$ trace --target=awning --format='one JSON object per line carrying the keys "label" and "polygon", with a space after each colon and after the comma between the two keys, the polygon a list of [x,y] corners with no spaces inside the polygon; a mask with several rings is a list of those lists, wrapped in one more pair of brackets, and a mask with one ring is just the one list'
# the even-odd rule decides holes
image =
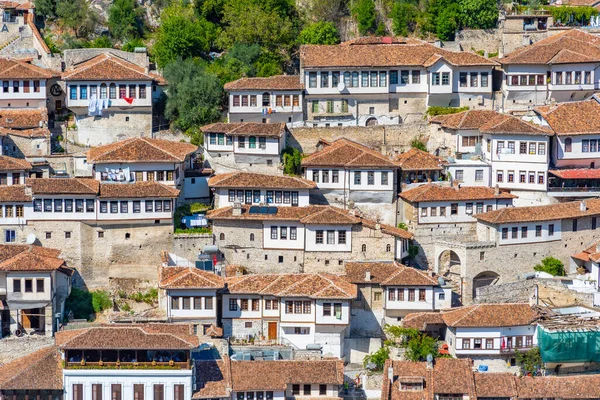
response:
{"label": "awning", "polygon": [[34,301],[14,300],[6,300],[7,305],[11,309],[19,309],[24,310],[40,308],[45,307],[51,303],[48,301]]}

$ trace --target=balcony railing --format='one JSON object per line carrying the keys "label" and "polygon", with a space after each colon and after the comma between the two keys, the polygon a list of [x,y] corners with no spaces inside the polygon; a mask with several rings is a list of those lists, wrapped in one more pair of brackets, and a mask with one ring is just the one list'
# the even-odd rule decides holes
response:
{"label": "balcony railing", "polygon": [[165,369],[180,370],[191,369],[191,364],[188,362],[177,362],[173,361],[165,362],[157,362],[153,361],[149,362],[99,362],[65,362],[65,369]]}
{"label": "balcony railing", "polygon": [[510,353],[515,352],[515,350],[523,351],[527,351],[531,349],[534,346],[530,345],[526,345],[516,346],[511,345],[507,346],[501,347],[500,351],[503,353]]}
{"label": "balcony railing", "polygon": [[551,192],[600,192],[600,187],[548,187],[548,191]]}

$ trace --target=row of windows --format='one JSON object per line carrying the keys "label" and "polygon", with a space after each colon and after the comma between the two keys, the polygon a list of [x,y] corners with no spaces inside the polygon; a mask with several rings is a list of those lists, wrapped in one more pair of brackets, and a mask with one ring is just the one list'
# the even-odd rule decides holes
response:
{"label": "row of windows", "polygon": [[[257,95],[232,95],[232,106],[235,107],[256,107],[258,103],[257,100]],[[289,107],[291,106],[298,107],[300,103],[300,96],[295,94],[293,95],[275,95],[275,107]],[[262,107],[271,107],[270,97],[269,93],[265,93],[262,97]]]}
{"label": "row of windows", "polygon": [[[347,71],[340,75],[340,71],[331,72],[331,74],[327,71],[320,72],[321,83],[321,87],[325,88],[329,86],[331,81],[331,87],[335,87],[339,84],[341,76],[346,87],[387,87],[387,75],[386,71],[363,71],[359,73],[358,71],[351,72]],[[309,72],[309,88],[317,88],[317,72]],[[396,84],[397,82],[397,70],[396,72]],[[331,75],[331,80],[330,82],[329,75]]]}
{"label": "row of windows", "polygon": [[[555,84],[559,85],[564,83],[566,85],[574,84],[578,85],[584,83],[582,84],[591,84],[591,71],[584,71],[582,75],[581,71],[566,71],[564,72],[555,72],[554,77],[555,75]],[[582,81],[582,77],[583,75],[583,83]]]}
{"label": "row of windows", "polygon": [[95,212],[95,200],[91,199],[63,199],[34,199],[33,204],[34,212],[74,212],[81,213],[86,212],[91,213]]}
{"label": "row of windows", "polygon": [[14,218],[12,217],[22,218],[24,215],[24,206],[22,205],[5,205],[1,206],[0,204],[0,218]]}
{"label": "row of windows", "polygon": [[[296,191],[279,191],[267,190],[265,198],[267,204],[290,204],[294,206],[298,206],[298,201],[299,193]],[[261,190],[237,190],[230,189],[228,192],[228,199],[230,203],[237,201],[247,204],[254,204],[261,203]]]}
{"label": "row of windows", "polygon": [[[171,170],[163,171],[141,171],[131,172],[129,179],[136,181],[173,181],[174,174],[179,175],[179,171],[177,168],[175,171]],[[122,174],[122,170],[117,173],[101,172],[100,175],[101,181],[123,181],[127,179],[118,179]]]}
{"label": "row of windows", "polygon": [[[44,279],[24,279],[24,287],[22,287],[22,279],[13,279],[13,293],[21,293],[23,288],[23,293],[33,293],[35,288],[35,293],[44,293],[45,291]],[[35,281],[35,286],[34,284]]]}
{"label": "row of windows", "polygon": [[[444,218],[447,214],[447,208],[449,207],[443,206],[438,207],[421,207],[421,217],[426,217],[428,216],[435,217],[439,216]],[[473,214],[474,202],[469,202],[465,204],[465,214],[469,215]],[[484,202],[476,202],[475,205],[475,214],[484,213]],[[458,209],[459,211],[458,203],[452,203],[450,206],[450,215],[458,215]],[[493,210],[493,206],[489,204],[485,206],[485,212],[489,212]]]}
{"label": "row of windows", "polygon": [[[511,239],[519,239],[519,231],[520,233],[520,238],[528,238],[528,226],[523,226],[521,227],[510,227],[511,236],[510,234]],[[535,237],[542,237],[543,228],[542,225],[535,225]],[[502,228],[502,239],[505,240],[509,238],[509,228]],[[554,236],[554,224],[548,224],[548,236]]]}
{"label": "row of windows", "polygon": [[[397,288],[393,288],[388,290],[388,301],[405,301],[405,298],[407,298],[407,301],[412,302],[417,301],[415,300],[417,297],[419,302],[426,302],[426,289],[415,289],[411,288],[409,289]],[[407,297],[404,296],[407,290]]]}
{"label": "row of windows", "polygon": [[[152,400],[165,400],[165,384],[153,384],[153,396]],[[145,389],[144,384],[133,384],[133,400],[145,400]],[[111,395],[110,400],[122,400],[122,384],[110,384]],[[173,387],[173,400],[184,400],[185,398],[184,384],[175,384]],[[91,400],[103,400],[103,384],[92,384],[92,395]],[[73,400],[84,400],[84,388],[83,384],[73,384]]]}
{"label": "row of windows", "polygon": [[239,306],[238,305],[238,299],[234,298],[229,298],[229,311],[238,311],[238,306],[241,311],[247,311],[250,309],[253,311],[259,311],[259,305],[260,299],[253,299],[241,298],[239,302]]}
{"label": "row of windows", "polygon": [[[283,226],[279,227],[275,226],[271,226],[271,240],[288,240],[288,227]],[[297,227],[289,227],[289,240],[297,240]]]}
{"label": "row of windows", "polygon": [[[21,174],[17,172],[13,172],[12,175],[12,184],[15,185],[20,183],[20,178]],[[8,174],[4,173],[0,173],[0,185],[8,185]]]}
{"label": "row of windows", "polygon": [[[130,98],[134,98],[146,99],[146,85],[139,85],[133,84],[129,85],[121,84],[118,87],[118,99]],[[89,85],[89,98],[112,99],[117,99],[117,86],[114,82],[107,86],[105,83],[100,85],[100,94],[98,98],[98,85]],[[88,100],[88,85],[69,85],[69,100]]]}
{"label": "row of windows", "polygon": [[[325,100],[325,112],[329,114],[336,112],[335,106],[336,102],[332,100]],[[320,102],[317,100],[313,100],[311,103],[311,110],[313,114],[319,114],[321,111]],[[344,113],[348,113],[348,100],[342,99],[339,104],[340,105],[337,111]]]}
{"label": "row of windows", "polygon": [[[519,154],[542,155],[546,155],[546,143],[519,141]],[[515,148],[517,142],[513,141],[497,141],[497,154],[515,154],[516,146]],[[488,152],[489,150],[489,145],[490,141],[488,141]]]}
{"label": "row of windows", "polygon": [[[514,336],[512,337],[505,337],[501,338],[501,349],[524,348],[533,347],[533,336]],[[481,349],[492,350],[497,349],[494,344],[495,340],[492,338],[462,338],[462,349]]]}
{"label": "row of windows", "polygon": [[545,75],[541,74],[529,74],[527,75],[508,75],[506,78],[506,82],[508,86],[541,86],[545,85]]}
{"label": "row of windows", "polygon": [[472,72],[468,73],[464,72],[460,72],[459,77],[459,87],[488,87],[488,83],[489,81],[487,72],[481,72],[480,74],[476,72]]}
{"label": "row of windows", "polygon": [[432,74],[432,85],[436,86],[443,85],[450,85],[450,74],[451,73],[447,72],[438,73],[440,72],[435,72],[433,73]]}
{"label": "row of windows", "polygon": [[[534,171],[526,172],[528,171],[518,171],[518,182],[525,184],[525,183],[532,184],[544,184],[545,180],[545,172],[537,172],[537,182],[536,179],[536,172]],[[506,175],[506,183],[515,183],[515,171],[507,171],[505,174],[505,171],[496,171],[496,179],[498,183],[504,183]]]}
{"label": "row of windows", "polygon": [[[312,170],[312,180],[317,183],[321,182],[324,183],[329,183],[329,176],[330,170]],[[389,173],[386,171],[382,171],[380,174],[380,185],[388,185],[389,181]],[[367,185],[375,185],[375,171],[367,171]],[[354,171],[354,185],[361,185],[362,179],[362,171]],[[331,183],[339,183],[339,170],[331,170]]]}
{"label": "row of windows", "polygon": [[176,310],[188,310],[192,309],[197,310],[213,310],[213,297],[205,297],[196,296],[192,297],[171,297],[171,309]]}
{"label": "row of windows", "polygon": [[[93,213],[95,209],[95,200],[86,199],[88,200],[78,199],[74,200],[70,199],[35,199],[33,203],[34,207],[34,212],[73,212],[84,213],[82,212]],[[100,213],[108,213],[110,204],[110,213],[129,213],[129,201],[100,201]],[[145,208],[146,212],[170,212],[172,208],[172,200],[145,200]],[[133,213],[141,213],[141,200],[131,201]],[[23,211],[21,206],[16,206],[16,217],[22,216]],[[5,211],[9,206],[5,206]]]}
{"label": "row of windows", "polygon": [[[211,133],[209,137],[209,145],[225,145],[229,146],[233,145],[232,137],[222,134]],[[253,136],[248,136],[248,148],[257,148],[257,137]],[[262,149],[266,149],[266,137],[260,136],[262,137],[258,137],[258,148]],[[238,148],[246,148],[246,137],[238,137]]]}
{"label": "row of windows", "polygon": [[[337,233],[337,244],[346,244],[346,230],[340,230],[337,231],[333,230],[326,230],[328,231],[321,230],[317,230],[315,237],[315,244],[324,244],[325,236],[326,238],[326,244],[331,245],[336,243],[336,231]],[[326,231],[326,237],[325,235]],[[365,248],[366,251],[366,245]]]}
{"label": "row of windows", "polygon": [[[110,209],[110,214],[119,213],[129,213],[129,201],[100,201],[100,213],[108,213]],[[145,200],[145,212],[171,212],[171,200]],[[132,213],[141,213],[141,201],[132,201]]]}
{"label": "row of windows", "polygon": [[273,398],[273,392],[271,391],[261,392],[263,391],[259,391],[257,392],[237,392],[236,397],[237,400],[254,400],[256,394],[256,400],[272,400]]}
{"label": "row of windows", "polygon": [[[483,181],[484,179],[484,170],[480,169],[476,170],[475,171],[475,181]],[[455,170],[454,175],[455,173],[455,179],[461,182],[464,180],[464,170]]]}
{"label": "row of windows", "polygon": [[[303,392],[302,392],[304,396],[308,396],[312,395],[311,386],[310,384],[304,384],[303,387]],[[327,395],[327,385],[323,384],[319,384],[319,395],[323,396]],[[292,387],[292,395],[300,395],[300,385],[298,384],[293,384]]]}
{"label": "row of windows", "polygon": [[16,81],[12,81],[12,85],[11,86],[10,81],[2,81],[3,93],[10,93],[10,87],[12,86],[12,93],[18,93],[22,90],[23,93],[27,93],[31,92],[31,88],[33,88],[33,92],[40,92],[40,80],[35,80],[31,81],[27,80],[23,81],[19,81],[15,80]]}

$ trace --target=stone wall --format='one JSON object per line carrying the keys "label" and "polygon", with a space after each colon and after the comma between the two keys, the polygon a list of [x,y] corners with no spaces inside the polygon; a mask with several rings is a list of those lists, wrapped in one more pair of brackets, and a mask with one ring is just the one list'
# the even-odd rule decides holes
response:
{"label": "stone wall", "polygon": [[213,244],[213,234],[174,234],[172,244],[171,251],[178,256],[183,257],[192,262],[196,260],[198,255],[203,249],[206,246]]}
{"label": "stone wall", "polygon": [[102,118],[90,117],[85,114],[77,115],[77,130],[68,136],[68,139],[80,145],[89,146],[98,146],[112,143],[121,140],[139,137],[151,137],[152,133],[152,107],[141,107],[121,110],[117,107],[111,107],[103,113]]}
{"label": "stone wall", "polygon": [[501,33],[498,29],[480,30],[465,29],[458,32],[455,40],[459,43],[463,50],[468,51],[475,51],[482,50],[489,53],[498,52],[501,42]]}
{"label": "stone wall", "polygon": [[34,157],[43,157],[50,154],[50,138],[42,137],[38,137],[32,138],[8,134],[3,138],[2,143],[3,145],[2,154],[8,156],[17,158]]}

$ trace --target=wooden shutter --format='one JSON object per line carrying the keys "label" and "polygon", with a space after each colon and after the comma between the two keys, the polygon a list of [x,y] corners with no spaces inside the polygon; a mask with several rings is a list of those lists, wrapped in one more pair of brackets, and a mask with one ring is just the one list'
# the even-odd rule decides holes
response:
{"label": "wooden shutter", "polygon": [[160,384],[156,384],[153,386],[154,390],[154,400],[164,400],[164,385]]}
{"label": "wooden shutter", "polygon": [[73,384],[73,400],[83,400],[83,384]]}

